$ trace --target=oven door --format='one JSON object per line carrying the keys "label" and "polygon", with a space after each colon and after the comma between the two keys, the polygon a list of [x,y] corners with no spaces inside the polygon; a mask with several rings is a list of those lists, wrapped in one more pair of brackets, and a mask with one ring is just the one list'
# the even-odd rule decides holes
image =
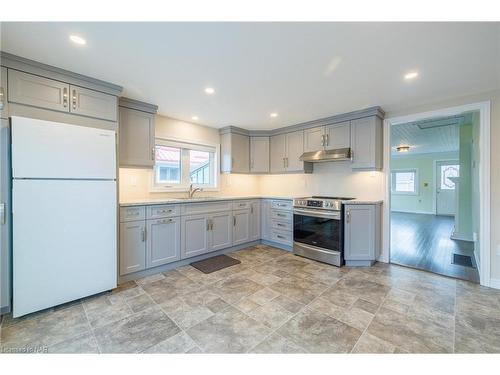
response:
{"label": "oven door", "polygon": [[295,208],[293,212],[295,216],[293,220],[294,224],[293,229],[294,241],[303,244],[308,245],[328,251],[342,253],[343,241],[343,229],[340,211],[327,211]]}

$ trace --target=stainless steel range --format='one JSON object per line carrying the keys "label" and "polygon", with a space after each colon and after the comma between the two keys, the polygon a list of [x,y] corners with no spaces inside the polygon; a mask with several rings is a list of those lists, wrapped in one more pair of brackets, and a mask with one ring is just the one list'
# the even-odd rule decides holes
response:
{"label": "stainless steel range", "polygon": [[343,208],[342,201],[352,200],[353,198],[313,196],[308,198],[300,198],[294,199],[293,222],[294,223],[293,230],[294,237],[293,252],[297,255],[327,263],[341,267],[344,263],[343,250],[343,232],[344,228],[343,221]]}

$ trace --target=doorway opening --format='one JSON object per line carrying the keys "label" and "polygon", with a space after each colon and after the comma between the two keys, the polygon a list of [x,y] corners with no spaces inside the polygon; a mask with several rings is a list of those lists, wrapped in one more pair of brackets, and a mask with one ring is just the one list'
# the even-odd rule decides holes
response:
{"label": "doorway opening", "polygon": [[390,222],[390,262],[474,282],[479,283],[480,249],[479,235],[481,222],[480,202],[480,112],[476,110],[463,112],[445,116],[440,115],[393,124],[390,128],[391,151],[390,156]]}

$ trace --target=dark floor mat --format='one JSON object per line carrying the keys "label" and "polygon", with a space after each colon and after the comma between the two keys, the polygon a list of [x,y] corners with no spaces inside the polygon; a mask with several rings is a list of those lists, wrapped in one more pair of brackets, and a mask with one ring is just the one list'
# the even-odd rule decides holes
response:
{"label": "dark floor mat", "polygon": [[468,256],[454,253],[453,255],[453,259],[452,263],[454,264],[472,268],[476,268],[473,265],[471,256]]}
{"label": "dark floor mat", "polygon": [[204,273],[207,274],[241,263],[239,260],[233,258],[226,255],[220,255],[208,259],[196,262],[189,264]]}

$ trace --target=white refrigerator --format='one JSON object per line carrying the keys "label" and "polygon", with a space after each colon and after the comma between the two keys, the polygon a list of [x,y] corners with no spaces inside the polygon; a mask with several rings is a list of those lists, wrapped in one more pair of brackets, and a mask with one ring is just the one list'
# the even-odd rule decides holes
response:
{"label": "white refrigerator", "polygon": [[13,285],[13,316],[17,317],[111,289],[117,286],[117,208],[116,185],[116,135],[113,131],[19,117],[11,117],[12,163],[13,265],[12,269]]}

